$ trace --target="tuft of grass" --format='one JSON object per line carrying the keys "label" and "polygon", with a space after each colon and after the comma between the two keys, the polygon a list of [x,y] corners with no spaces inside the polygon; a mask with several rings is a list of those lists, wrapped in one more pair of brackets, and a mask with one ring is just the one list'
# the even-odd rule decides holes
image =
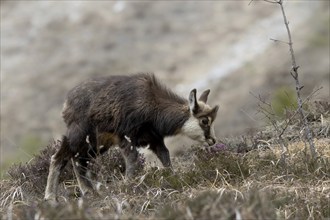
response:
{"label": "tuft of grass", "polygon": [[275,92],[271,102],[271,105],[277,117],[283,118],[286,116],[286,112],[289,111],[293,111],[297,109],[297,100],[295,91],[293,89],[285,87],[283,87],[275,91]]}
{"label": "tuft of grass", "polygon": [[[196,154],[195,164],[200,173],[205,180],[209,180],[210,182],[223,180],[234,183],[240,182],[249,176],[249,171],[246,158],[241,154],[236,153],[228,151],[208,152],[204,150],[197,150],[195,154]],[[221,174],[221,178],[218,178],[219,174]]]}

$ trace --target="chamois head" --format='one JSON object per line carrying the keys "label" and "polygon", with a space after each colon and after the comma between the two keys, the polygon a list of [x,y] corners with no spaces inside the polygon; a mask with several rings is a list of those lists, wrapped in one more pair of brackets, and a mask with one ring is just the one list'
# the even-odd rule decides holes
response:
{"label": "chamois head", "polygon": [[216,106],[212,108],[206,104],[207,100],[210,90],[205,90],[197,101],[196,94],[196,89],[193,89],[189,95],[189,101],[190,117],[185,123],[182,128],[182,133],[186,135],[192,139],[200,142],[201,144],[206,142],[209,146],[215,144],[216,140],[213,123],[216,117],[219,106]]}

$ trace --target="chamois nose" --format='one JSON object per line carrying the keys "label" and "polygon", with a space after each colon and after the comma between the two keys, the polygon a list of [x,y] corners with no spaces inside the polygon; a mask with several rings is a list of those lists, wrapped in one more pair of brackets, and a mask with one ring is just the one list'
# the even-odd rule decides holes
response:
{"label": "chamois nose", "polygon": [[209,146],[214,145],[216,142],[216,140],[212,137],[209,138],[205,141],[207,142]]}

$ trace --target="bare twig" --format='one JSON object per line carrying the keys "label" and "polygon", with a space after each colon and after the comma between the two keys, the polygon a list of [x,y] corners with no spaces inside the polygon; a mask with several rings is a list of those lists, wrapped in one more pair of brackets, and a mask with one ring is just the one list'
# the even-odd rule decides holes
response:
{"label": "bare twig", "polygon": [[304,114],[302,106],[303,104],[300,92],[303,87],[300,84],[298,76],[298,71],[299,67],[296,63],[295,54],[294,54],[292,38],[289,26],[283,5],[283,0],[279,0],[278,3],[280,5],[283,17],[289,40],[289,46],[291,57],[292,64],[292,68],[290,72],[292,76],[295,80],[297,97],[298,107],[298,111],[304,124],[305,130],[305,134],[306,138],[309,143],[309,145],[311,153],[313,159],[316,159],[317,153],[316,155],[315,147],[312,134],[309,125],[308,121]]}
{"label": "bare twig", "polygon": [[279,2],[280,1],[282,0],[264,0],[266,2],[274,4],[278,4]]}
{"label": "bare twig", "polygon": [[255,121],[258,121],[254,118],[248,113],[243,109],[241,109],[239,110],[243,113],[253,121],[257,122]]}
{"label": "bare twig", "polygon": [[285,44],[289,44],[289,43],[284,41],[271,38],[269,39],[273,41],[276,43],[279,43],[277,42]]}
{"label": "bare twig", "polygon": [[249,5],[255,0],[250,0],[249,4],[247,5]]}
{"label": "bare twig", "polygon": [[[263,0],[263,1],[274,4],[279,4],[277,3],[281,0]],[[247,5],[249,5],[255,0],[250,0],[249,4]]]}

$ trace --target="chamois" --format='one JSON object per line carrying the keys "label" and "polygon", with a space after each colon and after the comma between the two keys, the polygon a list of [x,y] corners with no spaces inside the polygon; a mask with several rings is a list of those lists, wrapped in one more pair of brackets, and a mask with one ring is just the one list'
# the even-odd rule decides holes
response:
{"label": "chamois", "polygon": [[[88,162],[112,146],[118,145],[125,160],[127,177],[132,177],[135,172],[138,155],[137,148],[148,146],[151,151],[155,153],[165,167],[172,167],[169,152],[164,143],[164,137],[180,134],[186,135],[194,140],[211,145],[216,143],[213,125],[219,106],[212,108],[206,103],[210,90],[205,90],[197,101],[195,88],[191,91],[187,100],[175,94],[159,82],[153,74],[142,74],[111,76],[89,80],[73,88],[68,94],[62,112],[62,116],[67,126],[67,133],[63,136],[60,148],[51,158],[49,171],[45,193],[45,200],[56,200],[59,181],[59,175],[69,160],[71,160],[80,189],[83,195],[92,190],[93,186],[86,176]],[[106,139],[106,144],[99,141]]]}

